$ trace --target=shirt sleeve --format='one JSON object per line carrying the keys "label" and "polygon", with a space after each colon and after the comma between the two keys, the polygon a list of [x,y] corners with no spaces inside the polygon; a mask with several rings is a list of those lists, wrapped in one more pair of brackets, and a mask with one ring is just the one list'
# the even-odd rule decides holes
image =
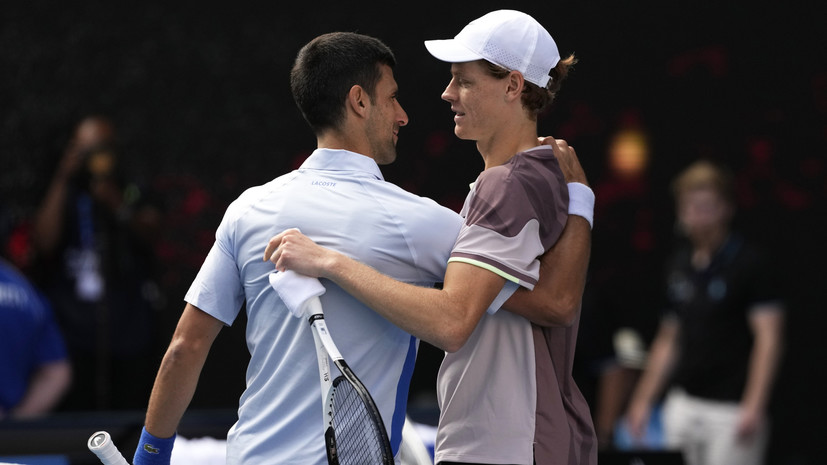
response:
{"label": "shirt sleeve", "polygon": [[215,241],[196,277],[185,296],[185,301],[214,317],[229,326],[236,319],[244,300],[244,294],[239,271],[234,258],[230,230],[230,224],[225,217],[217,231]]}
{"label": "shirt sleeve", "polygon": [[518,155],[514,158],[521,157],[511,163],[484,171],[475,184],[466,206],[466,218],[457,240],[449,262],[464,262],[487,269],[514,283],[532,290],[539,277],[539,256],[554,244],[560,236],[567,220],[568,194],[564,178],[553,155],[542,157],[530,157]]}
{"label": "shirt sleeve", "polygon": [[774,261],[774,258],[764,250],[756,248],[750,247],[749,252],[751,255],[750,265],[748,268],[753,274],[749,284],[749,289],[748,294],[750,298],[749,306],[748,310],[751,311],[759,307],[765,309],[771,306],[780,311],[784,309],[783,294],[783,280],[776,271],[780,269]]}

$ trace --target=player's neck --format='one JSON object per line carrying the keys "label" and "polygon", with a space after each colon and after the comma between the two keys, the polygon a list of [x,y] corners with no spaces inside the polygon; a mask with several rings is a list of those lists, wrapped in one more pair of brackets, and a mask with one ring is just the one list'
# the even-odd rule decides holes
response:
{"label": "player's neck", "polygon": [[500,127],[496,132],[486,139],[477,140],[477,147],[479,152],[482,156],[485,164],[485,169],[501,165],[506,163],[517,153],[525,151],[537,146],[538,142],[536,122],[528,121],[513,125]]}
{"label": "player's neck", "polygon": [[321,134],[317,135],[317,148],[324,149],[345,150],[373,158],[370,153],[369,146],[363,138],[352,137],[348,134],[353,134],[353,132],[345,131],[339,131],[331,129]]}

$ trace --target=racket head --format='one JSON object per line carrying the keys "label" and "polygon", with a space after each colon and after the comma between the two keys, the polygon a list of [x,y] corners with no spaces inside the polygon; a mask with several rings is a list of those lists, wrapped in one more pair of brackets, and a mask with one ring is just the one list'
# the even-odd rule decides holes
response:
{"label": "racket head", "polygon": [[380,412],[368,391],[345,362],[335,364],[343,374],[333,380],[325,402],[326,412],[325,417],[329,422],[325,432],[325,441],[329,465],[387,464],[391,465],[395,463],[388,436]]}

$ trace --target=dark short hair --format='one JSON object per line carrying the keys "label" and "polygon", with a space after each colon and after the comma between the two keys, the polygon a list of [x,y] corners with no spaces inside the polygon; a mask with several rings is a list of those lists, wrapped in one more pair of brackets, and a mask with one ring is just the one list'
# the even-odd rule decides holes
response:
{"label": "dark short hair", "polygon": [[312,40],[299,51],[292,69],[290,79],[293,96],[304,117],[316,134],[328,129],[337,127],[344,118],[344,104],[347,94],[354,85],[362,86],[372,101],[376,85],[381,77],[380,65],[396,66],[395,58],[390,48],[378,39],[356,33],[336,32],[322,35]]}

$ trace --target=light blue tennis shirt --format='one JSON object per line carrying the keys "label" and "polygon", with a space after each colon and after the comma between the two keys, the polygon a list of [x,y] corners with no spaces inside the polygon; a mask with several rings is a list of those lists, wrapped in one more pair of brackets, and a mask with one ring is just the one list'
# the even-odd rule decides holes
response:
{"label": "light blue tennis shirt", "polygon": [[[228,434],[227,464],[326,464],[320,389],[312,334],[307,321],[293,317],[269,284],[268,275],[275,270],[272,263],[261,260],[268,239],[286,229],[297,227],[320,245],[338,250],[398,280],[429,287],[443,280],[446,264],[463,220],[459,215],[429,199],[416,196],[386,181],[372,158],[344,150],[316,149],[300,168],[263,185],[249,189],[230,205],[216,233],[216,241],[184,300],[231,326],[246,299],[247,322],[246,339],[251,358],[246,375],[246,388],[240,400],[239,418]],[[330,333],[350,366],[366,385],[380,408],[395,455],[399,449],[406,410],[408,390],[419,342],[378,315],[328,280],[321,281],[328,291],[321,297]]]}

